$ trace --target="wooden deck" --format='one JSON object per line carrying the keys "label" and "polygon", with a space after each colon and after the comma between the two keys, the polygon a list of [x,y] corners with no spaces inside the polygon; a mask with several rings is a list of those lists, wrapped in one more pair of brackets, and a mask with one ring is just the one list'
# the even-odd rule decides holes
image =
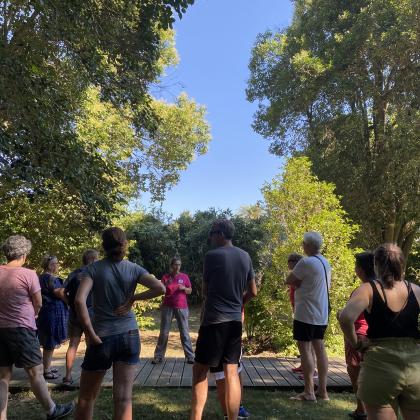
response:
{"label": "wooden deck", "polygon": [[[298,388],[303,387],[303,381],[299,379],[297,374],[293,374],[291,370],[299,360],[292,358],[243,357],[243,364],[244,368],[242,375],[244,387],[275,388],[279,389]],[[186,364],[183,358],[168,358],[161,364],[153,365],[150,358],[145,358],[136,366],[137,373],[134,385],[142,387],[191,387],[192,381],[192,365]],[[344,361],[339,359],[331,359],[329,365],[328,386],[335,390],[350,389],[351,385]],[[25,372],[21,369],[15,369],[10,386],[11,390],[15,389],[29,389],[29,384]],[[59,377],[57,380],[49,380],[49,386],[53,388],[62,387],[62,378],[65,372],[64,360],[53,360],[53,366],[57,368]],[[73,370],[73,387],[77,388],[79,383],[82,359],[78,357]],[[102,387],[112,387],[112,368],[106,373]],[[210,377],[209,386],[215,386],[214,380]]]}

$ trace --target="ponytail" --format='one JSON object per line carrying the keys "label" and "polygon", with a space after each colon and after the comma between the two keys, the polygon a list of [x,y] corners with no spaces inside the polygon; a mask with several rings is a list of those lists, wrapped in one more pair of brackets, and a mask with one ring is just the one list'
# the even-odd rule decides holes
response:
{"label": "ponytail", "polygon": [[404,256],[400,248],[396,244],[390,243],[386,243],[379,246],[375,251],[374,257],[376,274],[383,283],[385,287],[389,289],[393,288],[394,282],[403,280],[404,260]]}

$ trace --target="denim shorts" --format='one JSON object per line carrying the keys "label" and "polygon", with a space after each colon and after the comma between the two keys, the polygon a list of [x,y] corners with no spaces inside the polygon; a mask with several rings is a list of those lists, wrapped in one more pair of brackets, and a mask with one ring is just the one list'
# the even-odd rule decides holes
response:
{"label": "denim shorts", "polygon": [[86,352],[84,360],[82,364],[82,369],[86,371],[104,371],[109,369],[114,362],[123,362],[130,365],[134,365],[139,362],[140,344],[139,330],[131,330],[124,333],[102,337],[100,336],[102,343],[98,345],[88,346]]}

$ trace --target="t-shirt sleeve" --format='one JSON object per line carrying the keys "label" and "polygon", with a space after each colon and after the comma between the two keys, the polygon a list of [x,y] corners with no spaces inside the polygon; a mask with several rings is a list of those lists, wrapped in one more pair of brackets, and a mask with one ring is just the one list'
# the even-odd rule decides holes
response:
{"label": "t-shirt sleeve", "polygon": [[303,281],[306,276],[307,276],[308,272],[308,263],[305,258],[302,258],[296,265],[293,270],[292,272],[299,280]]}
{"label": "t-shirt sleeve", "polygon": [[37,275],[35,272],[31,272],[28,284],[29,286],[29,292],[31,296],[41,290],[41,288],[38,276]]}
{"label": "t-shirt sleeve", "polygon": [[250,257],[249,258],[249,269],[247,277],[247,281],[249,282],[255,278],[255,270],[254,272],[252,261]]}
{"label": "t-shirt sleeve", "polygon": [[191,283],[189,278],[188,275],[185,275],[184,285],[188,288],[191,288]]}
{"label": "t-shirt sleeve", "polygon": [[137,282],[139,282],[140,278],[144,275],[149,273],[146,269],[142,267],[137,264],[135,264],[134,271],[134,275],[135,277]]}

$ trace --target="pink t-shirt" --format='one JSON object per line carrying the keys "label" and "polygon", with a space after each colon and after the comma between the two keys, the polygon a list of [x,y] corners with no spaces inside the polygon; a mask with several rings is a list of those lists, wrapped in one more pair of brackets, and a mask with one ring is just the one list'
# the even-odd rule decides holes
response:
{"label": "pink t-shirt", "polygon": [[21,267],[14,267],[0,266],[0,328],[10,328],[23,327],[36,330],[35,313],[32,301],[32,295],[41,290],[38,277],[34,271]]}
{"label": "pink t-shirt", "polygon": [[184,309],[188,307],[186,294],[184,290],[179,290],[179,285],[182,285],[188,288],[192,287],[188,276],[183,273],[179,273],[174,277],[170,274],[165,274],[162,278],[162,282],[166,288],[166,293],[163,301],[163,305],[178,309]]}

